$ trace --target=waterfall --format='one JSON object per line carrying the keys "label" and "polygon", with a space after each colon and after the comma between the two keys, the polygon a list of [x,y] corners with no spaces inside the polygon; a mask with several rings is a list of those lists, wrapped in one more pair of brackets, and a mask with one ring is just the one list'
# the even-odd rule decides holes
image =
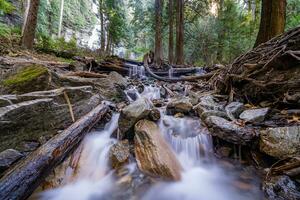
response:
{"label": "waterfall", "polygon": [[170,67],[170,69],[168,71],[169,78],[172,78],[173,76],[174,71],[173,67]]}

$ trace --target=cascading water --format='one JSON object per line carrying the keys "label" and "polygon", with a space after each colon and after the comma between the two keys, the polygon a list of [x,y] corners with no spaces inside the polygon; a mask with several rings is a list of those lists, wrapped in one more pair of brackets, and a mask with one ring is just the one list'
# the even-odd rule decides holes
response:
{"label": "cascading water", "polygon": [[140,66],[132,64],[126,64],[130,67],[129,70],[129,77],[134,78],[145,78],[145,70],[144,66]]}
{"label": "cascading water", "polygon": [[169,78],[173,78],[173,75],[174,71],[173,67],[170,67],[170,69],[168,71]]}

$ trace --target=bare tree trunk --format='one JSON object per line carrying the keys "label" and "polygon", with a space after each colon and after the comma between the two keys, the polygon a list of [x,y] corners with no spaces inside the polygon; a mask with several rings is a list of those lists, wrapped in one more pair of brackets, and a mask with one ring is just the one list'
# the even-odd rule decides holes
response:
{"label": "bare tree trunk", "polygon": [[109,31],[109,27],[108,25],[107,38],[106,51],[104,52],[108,55],[110,55],[110,49],[111,43],[111,39]]}
{"label": "bare tree trunk", "polygon": [[163,60],[163,56],[162,39],[162,16],[163,0],[155,0],[155,47],[154,58],[154,62],[157,66],[161,66]]}
{"label": "bare tree trunk", "polygon": [[286,0],[262,0],[261,20],[260,25],[259,32],[254,47],[256,47],[260,44],[266,42],[272,38],[284,32],[286,16],[286,7],[287,3]]}
{"label": "bare tree trunk", "polygon": [[183,46],[184,44],[184,0],[177,0],[176,13],[176,64],[180,65],[183,64],[184,64],[184,50]]}
{"label": "bare tree trunk", "polygon": [[28,49],[32,49],[33,47],[34,40],[35,36],[35,32],[37,23],[37,19],[39,6],[39,0],[31,0],[30,3],[30,5],[28,15],[25,23],[24,30],[22,37],[21,45],[26,48]]}
{"label": "bare tree trunk", "polygon": [[218,3],[219,3],[218,8],[218,16],[217,16],[219,20],[218,20],[220,24],[218,29],[218,40],[217,57],[217,61],[221,63],[222,63],[223,57],[224,38],[225,33],[224,26],[222,20],[223,16],[223,12],[224,0],[219,0]]}
{"label": "bare tree trunk", "polygon": [[23,16],[24,20],[22,28],[22,35],[23,35],[25,27],[25,26],[27,19],[28,14],[30,6],[30,0],[25,0],[23,5],[24,5],[25,10],[24,11],[24,15]]}
{"label": "bare tree trunk", "polygon": [[61,0],[60,9],[60,15],[59,22],[58,35],[59,39],[61,37],[62,27],[63,18],[64,4],[64,0]]}
{"label": "bare tree trunk", "polygon": [[174,6],[174,0],[169,0],[169,48],[168,55],[169,53],[168,57],[169,63],[172,64],[174,63],[174,12],[173,14]]}
{"label": "bare tree trunk", "polygon": [[100,8],[99,10],[101,26],[101,53],[103,54],[105,50],[105,33],[104,18],[104,7],[103,0],[99,0],[99,8]]}

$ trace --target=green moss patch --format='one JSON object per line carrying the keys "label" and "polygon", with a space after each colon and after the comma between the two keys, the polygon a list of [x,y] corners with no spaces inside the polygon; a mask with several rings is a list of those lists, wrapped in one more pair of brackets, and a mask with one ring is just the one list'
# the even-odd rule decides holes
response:
{"label": "green moss patch", "polygon": [[4,79],[1,84],[5,89],[6,92],[11,93],[15,93],[17,94],[46,89],[44,88],[48,86],[48,76],[49,76],[47,68],[43,66],[39,65],[31,65],[20,69],[20,70]]}

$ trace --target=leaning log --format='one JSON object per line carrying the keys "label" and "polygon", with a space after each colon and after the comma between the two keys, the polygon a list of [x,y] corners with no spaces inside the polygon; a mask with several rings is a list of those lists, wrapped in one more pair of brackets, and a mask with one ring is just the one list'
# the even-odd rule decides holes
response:
{"label": "leaning log", "polygon": [[79,144],[87,132],[98,122],[102,119],[109,109],[106,105],[99,105],[89,113],[73,124],[61,133],[57,135],[30,155],[24,160],[17,164],[17,165],[1,178],[0,183],[0,200],[16,200],[28,198],[40,184],[46,176],[50,174],[51,170],[63,161]]}

